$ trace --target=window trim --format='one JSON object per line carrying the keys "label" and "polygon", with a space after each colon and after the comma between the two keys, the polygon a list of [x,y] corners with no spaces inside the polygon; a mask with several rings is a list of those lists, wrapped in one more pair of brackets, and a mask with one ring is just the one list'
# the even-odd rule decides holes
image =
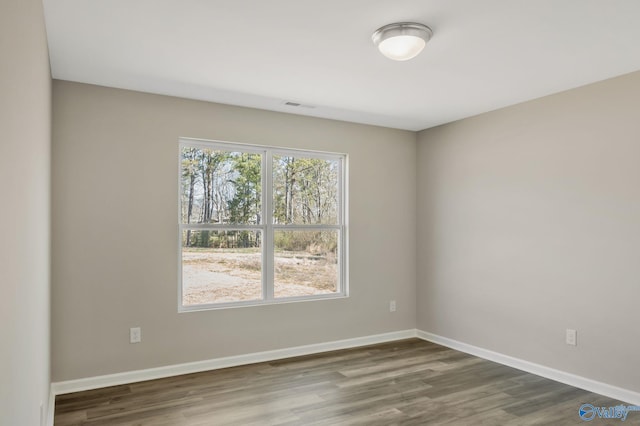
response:
{"label": "window trim", "polygon": [[[178,147],[178,171],[177,175],[178,187],[177,209],[178,213],[178,252],[178,313],[256,306],[345,298],[349,296],[348,264],[348,154],[339,153],[233,142],[180,137]],[[222,150],[257,154],[261,154],[261,210],[262,224],[251,225],[235,224],[182,224],[182,149],[185,147]],[[262,263],[261,275],[262,289],[262,299],[242,301],[214,303],[187,306],[183,305],[182,260],[182,242],[183,230],[194,229],[237,231],[261,231],[262,243],[261,247]],[[273,224],[273,155],[287,155],[338,161],[337,225],[318,224]],[[283,229],[290,230],[329,230],[338,232],[338,284],[338,292],[327,294],[297,296],[274,298],[274,248],[273,241],[274,231]]]}

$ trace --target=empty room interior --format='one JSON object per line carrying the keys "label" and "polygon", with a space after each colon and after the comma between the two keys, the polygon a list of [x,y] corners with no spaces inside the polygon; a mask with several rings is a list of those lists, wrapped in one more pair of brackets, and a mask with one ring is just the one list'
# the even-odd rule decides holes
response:
{"label": "empty room interior", "polygon": [[640,424],[640,209],[640,2],[633,0],[507,0],[297,1],[3,0],[0,6],[1,249],[0,288],[0,425],[274,425],[567,424]]}

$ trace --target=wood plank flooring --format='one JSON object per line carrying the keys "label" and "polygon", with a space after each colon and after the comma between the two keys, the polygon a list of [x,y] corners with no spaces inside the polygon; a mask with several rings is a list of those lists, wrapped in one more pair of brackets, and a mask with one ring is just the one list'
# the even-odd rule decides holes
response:
{"label": "wood plank flooring", "polygon": [[[403,341],[156,380],[58,396],[56,400],[55,426],[84,425],[142,425],[165,426],[245,425],[572,425],[585,424],[578,415],[580,405],[587,402],[596,406],[617,406],[620,402],[421,340],[412,339]],[[640,424],[640,412],[631,412],[623,424]],[[603,420],[596,418],[591,425],[620,425],[620,420]]]}

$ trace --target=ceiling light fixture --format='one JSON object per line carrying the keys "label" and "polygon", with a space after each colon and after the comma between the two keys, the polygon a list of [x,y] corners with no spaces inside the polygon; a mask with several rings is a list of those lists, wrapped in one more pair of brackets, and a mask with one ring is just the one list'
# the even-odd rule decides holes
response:
{"label": "ceiling light fixture", "polygon": [[430,28],[422,24],[407,22],[400,22],[386,25],[380,28],[373,33],[372,38],[373,42],[377,46],[381,53],[390,59],[398,61],[405,61],[413,58],[419,54],[432,36],[433,32]]}

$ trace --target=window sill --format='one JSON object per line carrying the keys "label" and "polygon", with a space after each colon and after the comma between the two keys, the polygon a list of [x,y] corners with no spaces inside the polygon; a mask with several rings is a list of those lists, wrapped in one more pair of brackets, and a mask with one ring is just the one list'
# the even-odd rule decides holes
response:
{"label": "window sill", "polygon": [[341,294],[334,294],[322,295],[311,297],[306,296],[294,297],[266,300],[257,300],[233,302],[226,302],[215,304],[209,304],[185,306],[181,305],[178,308],[178,313],[183,313],[207,311],[241,308],[264,306],[286,304],[304,302],[314,302],[327,300],[344,299],[350,297],[346,294],[339,293]]}

